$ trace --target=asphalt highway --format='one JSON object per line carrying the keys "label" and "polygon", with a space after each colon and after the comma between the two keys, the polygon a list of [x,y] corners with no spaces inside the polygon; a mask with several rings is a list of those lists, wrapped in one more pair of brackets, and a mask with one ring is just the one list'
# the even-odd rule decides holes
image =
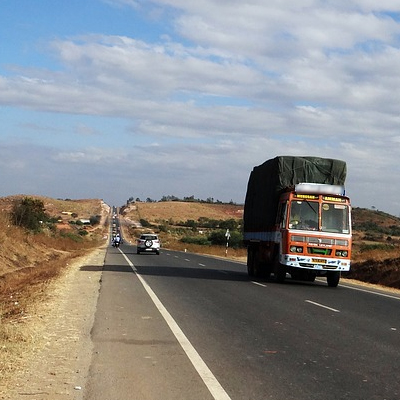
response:
{"label": "asphalt highway", "polygon": [[308,283],[287,280],[283,285],[266,280],[253,281],[247,276],[246,265],[227,260],[162,249],[160,255],[150,254],[137,255],[135,247],[123,243],[118,250],[110,246],[105,261],[95,321],[92,332],[93,351],[89,376],[84,395],[85,400],[135,399],[176,400],[262,400],[345,399],[394,400],[400,398],[400,296],[349,284],[343,279],[337,288],[329,288],[324,280]]}

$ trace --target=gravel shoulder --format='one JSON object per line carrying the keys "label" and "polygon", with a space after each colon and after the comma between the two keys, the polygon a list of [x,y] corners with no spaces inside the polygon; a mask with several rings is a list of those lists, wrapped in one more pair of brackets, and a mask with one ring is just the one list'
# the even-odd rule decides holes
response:
{"label": "gravel shoulder", "polygon": [[0,378],[0,399],[9,400],[29,399],[49,399],[53,400],[70,399],[79,400],[83,398],[83,390],[86,381],[91,360],[92,344],[90,335],[94,319],[106,249],[103,247],[92,252],[82,258],[75,260],[69,265],[64,275],[50,284],[42,302],[34,306],[25,322],[26,331],[29,332],[29,339],[21,359],[16,361],[12,375]]}

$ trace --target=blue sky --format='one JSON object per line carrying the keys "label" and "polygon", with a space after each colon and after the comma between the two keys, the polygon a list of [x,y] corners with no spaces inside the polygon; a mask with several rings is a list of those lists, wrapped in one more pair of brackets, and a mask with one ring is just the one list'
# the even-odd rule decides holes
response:
{"label": "blue sky", "polygon": [[164,195],[186,196],[243,202],[251,168],[277,155],[310,155],[346,160],[348,168],[347,191],[355,207],[373,207],[400,216],[399,164],[400,116],[400,3],[387,0],[326,1],[232,0],[76,0],[62,1],[0,0],[0,120],[0,170],[1,176],[0,197],[15,194],[38,194],[58,198],[102,198],[110,205],[123,205],[129,197],[160,199]]}

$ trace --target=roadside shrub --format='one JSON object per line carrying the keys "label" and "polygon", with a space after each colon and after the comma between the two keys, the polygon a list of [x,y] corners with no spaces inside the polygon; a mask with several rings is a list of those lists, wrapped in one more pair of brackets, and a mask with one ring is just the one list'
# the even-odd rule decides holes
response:
{"label": "roadside shrub", "polygon": [[392,250],[394,249],[394,245],[393,244],[381,243],[378,243],[374,244],[362,244],[360,247],[360,251],[363,252],[369,251],[372,250],[384,250],[382,251]]}
{"label": "roadside shrub", "polygon": [[63,237],[71,239],[73,241],[78,242],[82,242],[83,240],[82,236],[79,235],[71,232],[61,231],[60,234]]}
{"label": "roadside shrub", "polygon": [[189,244],[206,245],[211,245],[211,243],[206,236],[187,236],[180,239],[181,242]]}
{"label": "roadside shrub", "polygon": [[152,227],[152,224],[148,221],[144,219],[140,219],[140,223],[142,226],[143,227]]}
{"label": "roadside shrub", "polygon": [[[208,240],[212,243],[210,244],[219,245],[225,245],[226,247],[227,239],[225,235],[227,230],[218,230],[213,232],[208,236]],[[236,248],[244,247],[243,246],[243,237],[241,233],[237,231],[231,231],[230,234],[229,243],[229,247]]]}
{"label": "roadside shrub", "polygon": [[101,220],[101,216],[99,215],[95,215],[97,216],[90,216],[90,223],[92,226],[97,225],[99,224]]}
{"label": "roadside shrub", "polygon": [[50,220],[49,216],[46,214],[44,205],[43,201],[36,199],[27,197],[15,201],[11,212],[12,220],[14,225],[25,228],[33,232],[40,232],[42,229],[42,224]]}
{"label": "roadside shrub", "polygon": [[383,238],[383,234],[371,232],[367,232],[363,238],[363,240],[372,241],[381,241]]}
{"label": "roadside shrub", "polygon": [[230,219],[226,220],[220,221],[219,226],[221,229],[228,229],[233,232],[237,230],[239,226],[239,221],[234,219]]}

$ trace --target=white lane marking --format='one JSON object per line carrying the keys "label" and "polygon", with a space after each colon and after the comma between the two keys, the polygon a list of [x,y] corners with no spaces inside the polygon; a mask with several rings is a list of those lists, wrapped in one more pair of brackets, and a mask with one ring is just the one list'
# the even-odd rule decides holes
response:
{"label": "white lane marking", "polygon": [[[394,299],[400,301],[400,296],[393,295],[387,294],[370,289],[365,289],[354,286],[351,286],[353,285],[349,283],[345,284],[342,280],[339,285],[339,287],[347,289],[354,290],[367,293],[384,297]],[[315,280],[322,283],[326,281],[323,279],[318,279],[318,278]]]}
{"label": "white lane marking", "polygon": [[201,263],[197,264],[202,267],[205,267],[206,265]]}
{"label": "white lane marking", "polygon": [[268,286],[264,284],[262,284],[260,283],[255,281],[251,281],[251,283],[252,283],[259,286],[266,287]]}
{"label": "white lane marking", "polygon": [[398,296],[391,295],[374,291],[372,290],[364,289],[347,285],[342,283],[340,283],[340,287],[345,287],[343,288],[354,290],[368,293],[376,295],[393,299],[398,300],[400,300],[400,297]]}
{"label": "white lane marking", "polygon": [[190,262],[190,259],[185,259],[185,261]]}
{"label": "white lane marking", "polygon": [[321,307],[332,311],[335,312],[339,313],[340,311],[336,309],[329,307],[319,303],[311,301],[312,300],[305,300],[305,302],[315,305],[319,307]]}
{"label": "white lane marking", "polygon": [[125,259],[136,275],[157,308],[167,323],[171,330],[193,365],[215,400],[231,400],[230,396],[229,396],[203,360],[173,318],[141,275],[137,271],[137,270],[133,264],[124,253],[120,250]]}

